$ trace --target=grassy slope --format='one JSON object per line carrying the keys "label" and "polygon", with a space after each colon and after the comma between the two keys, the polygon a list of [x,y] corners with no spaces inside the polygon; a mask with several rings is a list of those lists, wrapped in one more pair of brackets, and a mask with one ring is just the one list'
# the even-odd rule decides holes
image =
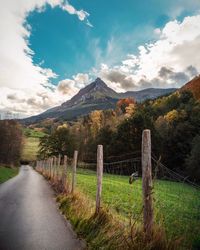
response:
{"label": "grassy slope", "polygon": [[2,167],[0,165],[0,183],[2,183],[13,177],[17,175],[18,171],[18,170],[17,168],[13,168],[12,170],[12,168]]}
{"label": "grassy slope", "polygon": [[[194,244],[195,241],[200,242],[199,230],[200,226],[199,216],[200,202],[200,192],[193,188],[185,184],[166,181],[156,181],[154,184],[155,214],[156,220],[163,225],[166,230],[168,237],[185,237],[183,244]],[[124,221],[131,216],[138,222],[141,222],[142,216],[142,198],[141,181],[140,179],[136,181],[131,185],[129,183],[129,178],[125,176],[120,176],[104,174],[103,183],[102,199],[105,206],[109,206],[113,211],[113,212],[118,214]],[[96,191],[96,173],[88,170],[79,170],[77,176],[77,185],[80,191],[87,195],[87,196],[93,200],[95,199]]]}
{"label": "grassy slope", "polygon": [[23,131],[25,136],[27,137],[40,138],[44,136],[46,134],[44,132],[37,130],[28,128],[24,128]]}
{"label": "grassy slope", "polygon": [[24,146],[22,154],[22,160],[24,160],[31,161],[36,160],[37,153],[38,149],[39,142],[39,138],[27,137],[24,140]]}
{"label": "grassy slope", "polygon": [[32,161],[36,160],[36,158],[38,150],[39,142],[39,138],[43,137],[45,134],[43,132],[34,130],[35,129],[24,128],[25,139],[24,140],[24,146],[22,154],[22,160],[27,161]]}

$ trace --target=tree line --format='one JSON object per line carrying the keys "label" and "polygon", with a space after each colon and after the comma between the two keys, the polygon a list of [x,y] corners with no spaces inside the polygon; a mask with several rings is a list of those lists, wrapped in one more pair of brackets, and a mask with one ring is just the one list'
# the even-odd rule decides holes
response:
{"label": "tree line", "polygon": [[49,135],[41,139],[40,146],[39,156],[43,157],[60,154],[66,154],[71,156],[74,149],[79,150],[79,159],[83,161],[93,161],[96,157],[96,147],[99,143],[104,145],[104,156],[105,160],[112,156],[118,156],[135,152],[141,150],[141,137],[143,129],[150,128],[152,135],[152,151],[157,157],[161,157],[162,162],[169,168],[177,171],[186,175],[191,179],[196,181],[200,181],[200,122],[200,102],[195,99],[190,91],[178,91],[170,95],[161,97],[154,100],[147,100],[141,103],[137,103],[131,98],[122,99],[117,104],[115,110],[97,110],[84,117],[80,118],[74,122],[61,124],[53,129]]}

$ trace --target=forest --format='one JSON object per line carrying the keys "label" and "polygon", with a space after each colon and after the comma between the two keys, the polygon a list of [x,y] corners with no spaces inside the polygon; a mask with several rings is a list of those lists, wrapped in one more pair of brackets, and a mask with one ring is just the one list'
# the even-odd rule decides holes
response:
{"label": "forest", "polygon": [[74,122],[60,122],[52,124],[48,122],[42,125],[46,127],[47,136],[40,138],[39,158],[45,158],[52,155],[66,154],[71,158],[74,149],[79,150],[79,160],[89,162],[95,161],[96,155],[96,148],[98,144],[104,145],[104,159],[107,160],[111,157],[129,154],[141,150],[141,137],[143,129],[147,128],[151,130],[152,138],[152,152],[158,158],[169,168],[187,177],[194,182],[200,182],[200,172],[199,168],[200,160],[200,102],[194,98],[193,94],[189,91],[178,91],[170,95],[161,97],[154,100],[147,100],[141,103],[137,103],[134,99],[128,98],[118,101],[115,110],[97,110],[92,112],[88,115],[80,118]]}

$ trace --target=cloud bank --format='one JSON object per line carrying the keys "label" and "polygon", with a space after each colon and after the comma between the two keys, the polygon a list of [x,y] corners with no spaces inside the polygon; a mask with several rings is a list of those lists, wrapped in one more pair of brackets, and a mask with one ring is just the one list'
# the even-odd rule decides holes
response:
{"label": "cloud bank", "polygon": [[26,116],[38,113],[51,106],[56,105],[65,100],[68,96],[63,97],[63,96],[51,83],[51,79],[58,77],[50,68],[42,68],[41,65],[35,65],[32,58],[35,52],[31,50],[29,44],[29,37],[31,32],[31,28],[26,22],[26,18],[30,12],[36,10],[40,12],[45,11],[46,4],[49,4],[52,8],[58,6],[69,14],[76,15],[79,20],[86,23],[86,25],[92,26],[88,19],[89,13],[83,10],[76,10],[68,1],[58,0],[20,0],[16,1],[8,0],[1,3],[0,14],[1,18],[0,27],[0,32],[2,35],[0,41],[0,110],[6,110],[23,113]]}
{"label": "cloud bank", "polygon": [[200,49],[200,15],[193,16],[189,16],[184,18],[182,22],[175,20],[167,23],[162,30],[157,28],[154,29],[159,38],[154,42],[139,46],[137,55],[129,54],[120,64],[113,67],[109,67],[105,64],[102,64],[99,74],[105,81],[109,81],[109,85],[120,91],[138,89],[150,87],[179,87],[195,76],[200,72],[200,57],[198,52]]}

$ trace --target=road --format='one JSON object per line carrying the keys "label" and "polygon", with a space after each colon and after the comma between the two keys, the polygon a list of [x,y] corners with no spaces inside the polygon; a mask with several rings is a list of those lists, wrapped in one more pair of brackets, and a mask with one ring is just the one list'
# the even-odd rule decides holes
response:
{"label": "road", "polygon": [[70,225],[59,212],[56,204],[54,192],[44,178],[35,171],[29,166],[21,166],[19,175],[0,185],[0,249],[3,250],[74,250],[83,249],[83,245],[77,238]]}

